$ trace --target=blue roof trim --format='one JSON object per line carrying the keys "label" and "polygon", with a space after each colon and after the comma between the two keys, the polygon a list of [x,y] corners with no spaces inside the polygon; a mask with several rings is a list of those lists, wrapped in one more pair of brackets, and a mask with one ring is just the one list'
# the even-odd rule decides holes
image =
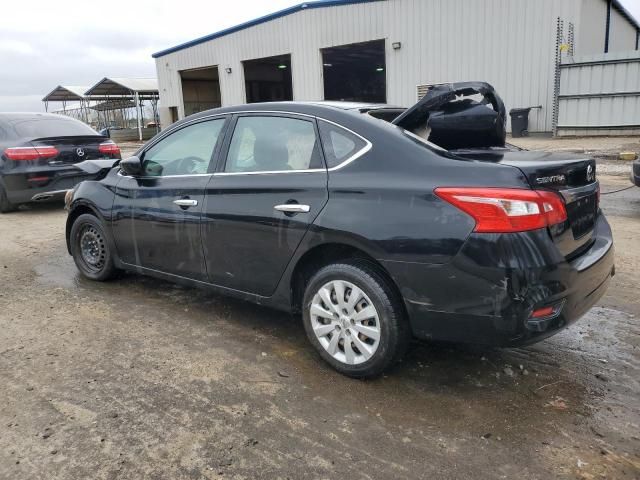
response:
{"label": "blue roof trim", "polygon": [[295,13],[305,10],[354,4],[375,2],[385,0],[318,0],[320,1],[307,2],[290,7],[229,28],[178,45],[152,54],[152,58],[158,58],[177,51],[207,42],[233,33]]}

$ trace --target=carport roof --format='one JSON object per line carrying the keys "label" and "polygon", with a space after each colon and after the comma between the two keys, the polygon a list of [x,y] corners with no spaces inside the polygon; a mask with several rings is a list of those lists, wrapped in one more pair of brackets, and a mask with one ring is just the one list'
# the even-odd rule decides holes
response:
{"label": "carport roof", "polygon": [[84,93],[88,87],[84,86],[65,86],[59,85],[54,89],[41,100],[46,102],[51,101],[81,101],[85,99],[85,95]]}
{"label": "carport roof", "polygon": [[258,18],[220,31],[215,33],[204,36],[152,54],[153,59],[181,50],[222,37],[242,30],[305,10],[362,3],[367,3],[385,0],[319,0],[315,1],[302,3]]}
{"label": "carport roof", "polygon": [[134,101],[128,98],[119,98],[100,103],[89,108],[93,110],[98,111],[108,111],[121,109],[128,108],[134,108],[136,104]]}
{"label": "carport roof", "polygon": [[125,97],[130,96],[134,93],[138,93],[141,98],[156,97],[158,94],[158,83],[156,78],[113,78],[105,77],[87,90],[84,95],[93,97],[96,96],[120,96]]}

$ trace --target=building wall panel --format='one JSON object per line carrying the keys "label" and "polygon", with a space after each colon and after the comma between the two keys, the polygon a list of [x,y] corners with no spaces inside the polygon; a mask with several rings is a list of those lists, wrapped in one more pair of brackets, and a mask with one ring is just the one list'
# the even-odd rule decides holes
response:
{"label": "building wall panel", "polygon": [[623,133],[630,134],[640,128],[640,52],[630,52],[626,53],[615,53],[578,57],[570,59],[562,66],[559,103],[558,134],[567,135],[580,131],[584,134],[596,134],[596,132],[608,131],[610,135]]}
{"label": "building wall panel", "polygon": [[[405,106],[414,104],[417,85],[452,81],[483,80],[493,84],[505,101],[507,108],[542,105],[542,110],[531,111],[530,131],[551,131],[552,121],[554,60],[557,16],[574,23],[579,20],[581,0],[386,0],[377,2],[305,10],[156,58],[163,118],[167,120],[169,106],[178,106],[180,117],[184,115],[179,74],[180,70],[216,65],[220,65],[220,83],[223,105],[241,104],[245,101],[242,60],[288,53],[292,55],[294,100],[322,100],[323,94],[321,48],[376,39],[386,39],[387,69],[387,99],[389,103]],[[403,42],[400,50],[392,50],[392,42]],[[225,73],[225,68],[232,68],[232,74]]]}
{"label": "building wall panel", "polygon": [[580,55],[605,53],[604,52],[606,25],[607,2],[603,0],[583,0],[580,21],[580,31],[577,44],[576,53]]}
{"label": "building wall panel", "polygon": [[611,14],[610,36],[609,43],[609,52],[621,52],[635,50],[637,29],[616,9],[612,9]]}

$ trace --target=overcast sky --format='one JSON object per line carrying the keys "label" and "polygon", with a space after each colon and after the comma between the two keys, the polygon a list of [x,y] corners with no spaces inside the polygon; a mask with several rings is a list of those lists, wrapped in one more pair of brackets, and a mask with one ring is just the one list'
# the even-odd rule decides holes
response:
{"label": "overcast sky", "polygon": [[[0,111],[41,111],[44,107],[40,99],[57,85],[92,85],[103,77],[155,77],[155,66],[151,53],[299,3],[303,0],[230,0],[216,1],[188,0],[110,0],[106,2],[89,2],[85,0],[12,0],[4,2],[2,9],[2,25],[0,32]],[[628,9],[640,20],[640,0],[621,0]]]}

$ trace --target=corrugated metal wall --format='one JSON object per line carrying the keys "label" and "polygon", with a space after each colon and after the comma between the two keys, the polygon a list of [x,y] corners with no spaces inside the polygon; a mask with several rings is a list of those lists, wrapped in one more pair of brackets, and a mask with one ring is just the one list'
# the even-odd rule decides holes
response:
{"label": "corrugated metal wall", "polygon": [[[160,57],[156,61],[162,107],[161,112],[163,123],[167,124],[169,106],[177,106],[183,117],[179,70],[218,65],[223,105],[245,103],[244,81],[241,60],[291,53],[294,100],[323,100],[321,48],[376,39],[387,39],[387,99],[389,103],[407,106],[414,103],[417,85],[454,81],[475,80],[487,81],[495,86],[505,101],[507,109],[542,104],[544,109],[531,111],[530,131],[552,131],[552,121],[554,62],[557,16],[575,23],[580,13],[580,0],[388,0],[377,2],[306,10]],[[392,50],[391,42],[402,42],[401,50]],[[227,67],[232,69],[231,75],[224,72]]]}
{"label": "corrugated metal wall", "polygon": [[576,57],[566,60],[561,67],[558,127],[558,135],[640,135],[640,52],[628,52]]}

